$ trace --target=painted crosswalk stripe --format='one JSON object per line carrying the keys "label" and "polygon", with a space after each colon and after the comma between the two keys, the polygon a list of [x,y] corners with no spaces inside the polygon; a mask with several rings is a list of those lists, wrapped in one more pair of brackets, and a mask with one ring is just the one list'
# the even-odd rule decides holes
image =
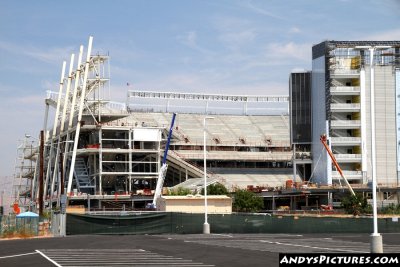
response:
{"label": "painted crosswalk stripe", "polygon": [[120,250],[110,249],[111,250],[103,249],[95,250],[97,249],[67,249],[63,250],[59,249],[47,249],[45,250],[37,250],[37,252],[56,265],[65,267],[70,266],[138,266],[136,267],[145,266],[147,267],[152,266],[181,266],[194,267],[215,266],[213,265],[208,265],[198,262],[194,262],[189,259],[183,259],[178,257],[168,256],[140,249],[124,249]]}

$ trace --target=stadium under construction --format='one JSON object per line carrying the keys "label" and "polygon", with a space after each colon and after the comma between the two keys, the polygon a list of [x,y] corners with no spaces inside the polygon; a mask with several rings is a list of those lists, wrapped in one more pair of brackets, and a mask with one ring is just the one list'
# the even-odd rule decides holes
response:
{"label": "stadium under construction", "polygon": [[[58,92],[46,92],[43,130],[36,142],[28,134],[18,148],[15,171],[13,200],[15,212],[21,209],[35,211],[59,208],[85,207],[88,211],[105,209],[130,210],[143,209],[154,200],[158,182],[162,176],[162,188],[184,187],[191,189],[194,194],[203,188],[205,165],[208,184],[221,183],[233,192],[238,188],[250,190],[264,197],[265,210],[283,209],[304,210],[335,206],[348,191],[319,142],[319,135],[326,134],[331,141],[331,148],[343,167],[353,189],[370,197],[371,168],[368,167],[367,149],[372,147],[371,142],[366,146],[370,126],[364,122],[367,112],[364,107],[365,71],[360,59],[366,61],[359,43],[329,43],[329,58],[320,46],[314,48],[313,72],[291,73],[290,78],[290,94],[279,96],[222,95],[214,94],[144,91],[132,90],[127,92],[127,103],[111,102],[113,91],[109,84],[110,76],[108,55],[92,55],[92,37],[85,53],[82,45],[77,58],[72,54],[67,71],[67,63],[63,62]],[[376,72],[385,71],[386,80],[391,82],[385,88],[400,96],[399,42],[392,42],[376,57],[381,60],[375,66]],[[396,176],[387,183],[386,170],[378,178],[379,204],[399,203],[399,165],[395,161],[391,172]],[[394,160],[399,158],[395,129],[393,129],[393,147],[384,151],[394,151]],[[397,101],[393,107],[393,124],[399,116]],[[316,72],[317,68],[325,69],[330,76]],[[168,166],[164,174],[163,159]],[[320,94],[324,101],[314,100]],[[320,60],[318,54],[327,61]],[[175,112],[175,124],[172,123]]]}

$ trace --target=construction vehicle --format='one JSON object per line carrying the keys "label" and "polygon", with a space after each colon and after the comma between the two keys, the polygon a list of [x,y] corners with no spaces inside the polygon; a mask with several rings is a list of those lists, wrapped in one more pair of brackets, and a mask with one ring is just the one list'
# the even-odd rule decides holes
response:
{"label": "construction vehicle", "polygon": [[146,207],[153,209],[157,208],[156,207],[156,203],[157,199],[161,196],[162,192],[162,189],[164,182],[168,166],[166,163],[170,142],[172,135],[173,128],[176,115],[176,113],[173,113],[172,118],[171,124],[165,149],[162,161],[162,165],[160,169],[156,187],[153,200],[151,204]]}
{"label": "construction vehicle", "polygon": [[355,196],[354,190],[352,188],[348,181],[344,175],[342,170],[338,164],[338,163],[335,157],[332,152],[327,143],[327,138],[325,134],[323,135],[321,135],[320,140],[325,148],[332,161],[340,175],[342,177],[350,191],[353,196]]}

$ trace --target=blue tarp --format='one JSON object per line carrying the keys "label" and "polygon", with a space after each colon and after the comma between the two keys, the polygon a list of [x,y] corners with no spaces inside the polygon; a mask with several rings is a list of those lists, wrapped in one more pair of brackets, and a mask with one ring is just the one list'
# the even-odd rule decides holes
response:
{"label": "blue tarp", "polygon": [[34,218],[39,217],[39,215],[35,213],[31,212],[23,212],[25,213],[21,213],[16,216],[18,218]]}

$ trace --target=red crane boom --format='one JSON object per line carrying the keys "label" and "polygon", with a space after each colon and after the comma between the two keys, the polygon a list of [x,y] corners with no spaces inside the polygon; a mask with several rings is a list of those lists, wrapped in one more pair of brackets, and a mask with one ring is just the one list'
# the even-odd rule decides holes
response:
{"label": "red crane boom", "polygon": [[327,144],[327,139],[326,135],[321,135],[320,139],[321,143],[322,143],[336,168],[339,173],[344,180],[350,191],[353,196],[355,196],[355,194],[351,186],[348,181],[344,175],[342,170],[338,164],[338,163],[335,157]]}

